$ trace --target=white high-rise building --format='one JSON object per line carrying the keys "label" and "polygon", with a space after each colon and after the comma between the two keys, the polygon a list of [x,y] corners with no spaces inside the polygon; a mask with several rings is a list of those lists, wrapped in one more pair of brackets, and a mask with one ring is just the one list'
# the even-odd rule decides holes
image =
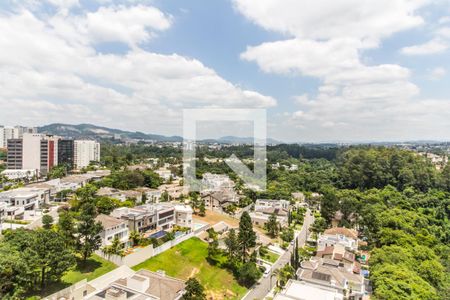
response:
{"label": "white high-rise building", "polygon": [[100,161],[100,145],[98,142],[90,140],[74,140],[74,163],[76,168],[79,169],[88,166],[91,161]]}
{"label": "white high-rise building", "polygon": [[10,127],[0,126],[0,148],[7,148],[7,143],[8,139],[20,139],[22,138],[24,133],[31,133],[36,134],[37,132],[37,128],[35,127],[26,127],[20,126]]}

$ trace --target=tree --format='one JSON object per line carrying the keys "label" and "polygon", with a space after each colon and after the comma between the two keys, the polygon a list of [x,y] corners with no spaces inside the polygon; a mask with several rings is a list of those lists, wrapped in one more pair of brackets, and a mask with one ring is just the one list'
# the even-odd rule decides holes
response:
{"label": "tree", "polygon": [[169,193],[166,191],[164,191],[161,195],[161,202],[168,202],[170,199]]}
{"label": "tree", "polygon": [[262,273],[254,262],[247,262],[240,267],[238,271],[238,281],[243,285],[247,287],[250,287],[261,277]]}
{"label": "tree", "polygon": [[226,246],[227,250],[227,254],[228,258],[231,263],[237,260],[239,253],[239,243],[238,239],[236,235],[235,229],[230,229],[227,236],[225,237],[224,242]]}
{"label": "tree", "polygon": [[252,224],[251,217],[246,210],[241,216],[239,224],[239,229],[238,238],[239,246],[241,253],[241,258],[244,263],[248,255],[248,250],[256,245],[256,234],[253,230],[253,226]]}
{"label": "tree", "polygon": [[59,215],[59,218],[57,226],[57,230],[60,234],[65,242],[65,244],[66,248],[70,246],[74,245],[74,238],[76,230],[75,229],[75,221],[71,212],[63,210]]}
{"label": "tree", "polygon": [[115,208],[119,207],[120,203],[118,200],[110,197],[105,196],[101,196],[96,198],[96,204],[97,210],[99,214],[104,214],[109,215]]}
{"label": "tree", "polygon": [[102,250],[103,254],[109,257],[112,255],[117,255],[121,257],[124,257],[123,246],[117,236],[115,236],[111,244],[103,247],[101,250]]}
{"label": "tree", "polygon": [[30,264],[23,258],[23,253],[10,244],[3,241],[0,245],[0,299],[20,299],[22,294],[27,290],[33,287],[34,281],[34,274],[30,268]]}
{"label": "tree", "polygon": [[143,237],[141,233],[135,230],[132,230],[129,235],[129,239],[130,239],[134,247],[135,246],[139,245],[139,244]]}
{"label": "tree", "polygon": [[48,281],[58,281],[66,271],[75,264],[75,258],[71,251],[65,247],[63,238],[56,232],[48,230],[37,230],[35,233],[35,237],[32,246],[25,251],[24,255],[28,262],[32,263],[39,269],[41,286],[44,287]]}
{"label": "tree", "polygon": [[218,245],[219,247],[218,239],[218,235],[213,228],[211,228],[207,230],[209,237],[208,254],[208,258],[210,259],[214,259],[214,258],[218,253],[219,252]]}
{"label": "tree", "polygon": [[48,230],[51,229],[54,221],[53,217],[51,215],[45,214],[42,218],[42,220],[43,228]]}
{"label": "tree", "polygon": [[314,221],[309,230],[315,234],[317,237],[318,235],[318,234],[323,232],[327,227],[327,225],[325,219],[321,217],[317,217]]}
{"label": "tree", "polygon": [[99,235],[103,228],[102,224],[95,221],[96,213],[95,207],[92,203],[86,202],[81,208],[78,216],[77,233],[77,249],[82,256],[84,262],[88,257],[92,255],[93,252],[99,249],[101,243],[101,239]]}
{"label": "tree", "polygon": [[285,242],[288,243],[292,241],[294,238],[294,230],[291,228],[286,228],[282,231],[281,235],[281,239]]}
{"label": "tree", "polygon": [[185,292],[183,295],[183,299],[186,300],[202,300],[206,299],[206,295],[204,291],[205,290],[204,288],[197,279],[193,278],[189,278],[186,282]]}
{"label": "tree", "polygon": [[275,213],[272,213],[269,218],[267,223],[265,225],[266,229],[271,237],[274,238],[278,235],[279,229],[279,225],[277,221],[277,217]]}
{"label": "tree", "polygon": [[204,201],[201,201],[199,207],[199,215],[203,217],[204,216],[206,215],[206,210]]}

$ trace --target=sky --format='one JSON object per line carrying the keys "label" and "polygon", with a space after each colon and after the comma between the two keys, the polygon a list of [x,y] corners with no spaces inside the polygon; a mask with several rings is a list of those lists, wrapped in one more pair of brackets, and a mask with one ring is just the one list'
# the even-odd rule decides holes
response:
{"label": "sky", "polygon": [[[183,109],[264,109],[267,113],[267,133],[269,137],[288,142],[350,142],[428,140],[450,140],[450,0],[215,0],[153,0],[149,1],[125,0],[2,0],[0,7],[0,124],[37,126],[53,123],[87,123],[121,129],[168,135],[183,135]],[[249,136],[252,131],[252,125],[217,121],[202,128],[202,138],[228,135]]]}

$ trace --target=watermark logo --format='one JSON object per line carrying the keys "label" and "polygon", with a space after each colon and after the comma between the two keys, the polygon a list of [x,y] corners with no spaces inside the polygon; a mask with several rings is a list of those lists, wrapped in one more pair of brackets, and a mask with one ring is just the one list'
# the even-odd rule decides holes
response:
{"label": "watermark logo", "polygon": [[243,182],[247,188],[257,191],[264,191],[266,188],[266,140],[267,136],[266,131],[266,109],[183,109],[183,136],[184,140],[183,161],[184,184],[189,187],[191,191],[201,191],[203,188],[202,181],[196,178],[196,164],[197,126],[198,122],[251,122],[253,125],[253,146],[254,150],[253,161],[253,171],[246,165],[234,154],[224,160],[227,165],[236,173]]}

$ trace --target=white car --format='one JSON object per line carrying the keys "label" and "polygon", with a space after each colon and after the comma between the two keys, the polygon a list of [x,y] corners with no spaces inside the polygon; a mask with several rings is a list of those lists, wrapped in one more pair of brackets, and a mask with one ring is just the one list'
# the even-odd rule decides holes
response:
{"label": "white car", "polygon": [[266,266],[265,269],[264,274],[263,272],[263,277],[265,278],[269,276],[271,272],[271,268]]}

